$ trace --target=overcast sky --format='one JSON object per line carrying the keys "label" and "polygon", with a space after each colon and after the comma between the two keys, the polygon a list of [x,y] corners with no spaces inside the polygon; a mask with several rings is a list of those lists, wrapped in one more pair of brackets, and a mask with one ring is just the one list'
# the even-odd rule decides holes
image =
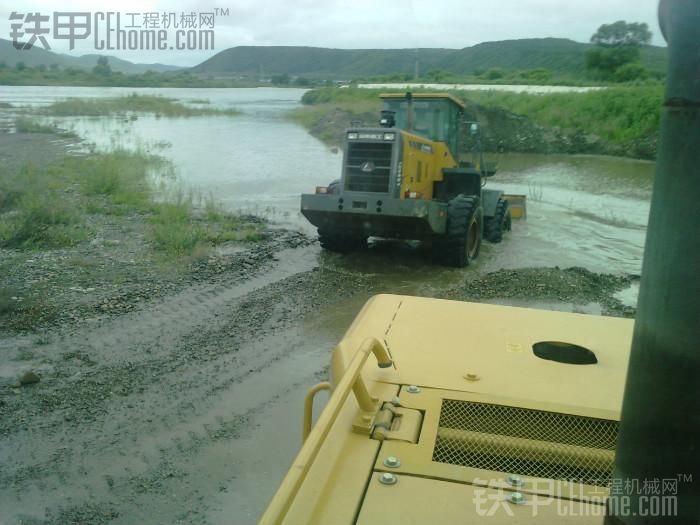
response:
{"label": "overcast sky", "polygon": [[[110,54],[136,62],[159,62],[184,66],[194,65],[227,48],[239,45],[298,45],[343,48],[403,48],[428,47],[461,48],[487,41],[541,37],[564,37],[585,43],[600,25],[622,19],[648,23],[654,35],[653,44],[664,45],[658,27],[656,12],[658,0],[288,0],[215,0],[212,4],[183,0],[160,1],[152,0],[55,0],[37,1],[29,0],[0,7],[0,38],[10,38],[10,13],[40,12],[43,16],[58,11],[110,11],[122,13],[122,25],[126,25],[126,13],[138,13],[136,23],[140,24],[143,12],[177,13],[178,18],[182,12],[212,12],[214,8],[229,9],[229,15],[215,17],[215,49],[207,51],[164,50],[160,51],[96,51],[93,39],[80,41],[71,54],[98,53]],[[47,38],[52,51],[68,52],[68,42]],[[173,41],[175,30],[171,28],[168,34]]]}

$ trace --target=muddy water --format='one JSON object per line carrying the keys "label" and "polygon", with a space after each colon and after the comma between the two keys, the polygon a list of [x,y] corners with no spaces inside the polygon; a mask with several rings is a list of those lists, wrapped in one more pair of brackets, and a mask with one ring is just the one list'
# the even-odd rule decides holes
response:
{"label": "muddy water", "polygon": [[[156,452],[150,459],[148,449],[162,446],[180,469],[190,475],[191,490],[177,486],[178,502],[162,497],[133,496],[126,488],[117,523],[169,523],[178,515],[168,509],[184,505],[199,508],[202,514],[182,519],[189,523],[254,523],[287,468],[300,443],[301,400],[307,388],[321,378],[331,349],[366,299],[375,292],[426,294],[463,281],[467,273],[530,266],[583,266],[596,271],[639,274],[654,164],[614,158],[522,155],[500,155],[500,173],[488,185],[528,196],[528,221],[515,221],[513,230],[500,245],[484,245],[478,265],[463,271],[433,266],[426,248],[416,243],[377,241],[365,252],[342,257],[311,248],[284,259],[280,275],[271,272],[245,286],[221,292],[223,300],[204,300],[200,323],[210,323],[212,313],[270,286],[268,303],[259,303],[261,318],[278,306],[274,284],[285,276],[328,268],[371,276],[373,287],[302,316],[298,323],[253,326],[238,359],[225,354],[209,368],[195,362],[183,377],[206,377],[201,386],[215,379],[221,386],[215,393],[189,386],[178,395],[182,372],[165,377],[154,391],[171,393],[183,406],[175,410],[155,392],[144,399],[156,423],[142,426],[132,423],[133,414],[117,401],[113,407],[115,419],[135,429],[107,451],[142,458],[144,465],[130,465],[133,471],[158,472]],[[182,184],[220,199],[227,207],[268,216],[281,224],[313,231],[298,213],[298,194],[338,177],[342,157],[287,120],[286,113],[297,106],[302,90],[256,89],[224,90],[176,89],[139,89],[191,102],[208,98],[213,106],[240,108],[240,116],[174,119],[139,116],[136,120],[71,118],[62,122],[102,150],[117,146],[146,148],[172,159]],[[108,488],[86,488],[86,484],[101,486],[102,451],[90,445],[75,450],[89,476],[85,479],[68,469],[59,475],[67,476],[50,496],[40,487],[16,504],[23,513],[38,517],[31,509],[57,505],[69,493],[78,504],[85,494],[102,502],[112,497]],[[131,89],[61,88],[0,88],[0,102],[38,105],[69,96],[111,96],[136,91]],[[178,455],[183,439],[168,437],[168,432],[193,433],[231,419],[245,421],[245,429],[209,446],[200,447],[200,436],[185,442],[186,453]],[[139,332],[137,319],[126,319],[107,330],[124,354],[130,346],[129,331]],[[186,342],[190,336],[181,321],[192,316],[188,310],[181,319],[158,315],[152,325],[168,335],[170,326],[181,329]],[[103,337],[93,336],[95,348],[106,345],[100,359],[108,363],[115,355]],[[41,437],[16,445],[38,451],[53,443]],[[227,381],[242,366],[252,373],[234,384]],[[157,341],[164,363],[169,363],[168,342]],[[214,341],[231,345],[229,330],[222,330]],[[185,408],[192,392],[198,394],[195,411]],[[303,287],[294,297],[300,302],[307,290]],[[280,429],[293,429],[281,440]],[[173,335],[173,349],[180,344]]]}
{"label": "muddy water", "polygon": [[[0,103],[42,105],[58,98],[112,96],[133,92],[162,94],[193,105],[202,99],[210,100],[210,107],[235,108],[242,112],[241,116],[167,119],[145,116],[132,120],[121,118],[63,119],[62,124],[75,130],[100,150],[115,147],[142,147],[164,155],[174,161],[178,176],[184,185],[215,196],[229,208],[265,215],[287,225],[313,232],[298,211],[299,194],[336,178],[340,171],[341,155],[312,137],[302,128],[288,121],[285,114],[297,106],[303,90],[264,88],[251,89],[53,88],[49,91],[43,88],[0,87]],[[496,158],[500,171],[488,186],[528,196],[528,220],[516,223],[512,234],[504,245],[484,247],[479,269],[512,268],[526,266],[584,266],[595,271],[639,273],[654,165],[648,162],[606,157],[518,155],[501,155]],[[387,288],[402,287],[404,280],[430,285],[432,280],[441,283],[455,272],[450,270],[425,269],[422,251],[401,245],[380,246],[381,257],[375,257],[371,249],[367,256],[353,258],[352,265],[366,271],[382,273]]]}

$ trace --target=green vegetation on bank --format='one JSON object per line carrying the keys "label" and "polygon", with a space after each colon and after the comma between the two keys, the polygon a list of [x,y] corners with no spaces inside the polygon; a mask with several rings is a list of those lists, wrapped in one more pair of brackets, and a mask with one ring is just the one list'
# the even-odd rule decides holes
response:
{"label": "green vegetation on bank", "polygon": [[235,115],[239,113],[236,109],[219,109],[199,106],[195,107],[188,106],[171,98],[153,95],[142,95],[134,93],[126,96],[110,98],[80,99],[74,98],[55,102],[45,107],[38,108],[36,112],[53,116],[106,116],[128,112],[147,113],[168,117],[186,117],[206,115]]}
{"label": "green vegetation on bank", "polygon": [[524,69],[515,68],[509,69],[497,67],[484,68],[478,67],[469,74],[452,72],[448,70],[440,69],[429,70],[417,78],[412,74],[393,74],[368,77],[362,77],[355,79],[354,83],[387,83],[446,84],[509,85],[552,85],[571,86],[608,85],[613,83],[599,78],[595,80],[584,75],[567,72],[557,72],[546,68]]}
{"label": "green vegetation on bank", "polygon": [[0,167],[0,247],[23,249],[68,247],[87,241],[93,236],[94,217],[114,215],[141,215],[149,226],[147,236],[154,248],[168,257],[188,255],[213,245],[232,240],[258,240],[263,236],[258,222],[250,222],[239,216],[226,213],[217,206],[213,200],[204,202],[192,193],[177,191],[172,195],[154,191],[153,178],[155,173],[166,171],[169,166],[164,159],[141,152],[114,151],[85,157],[66,156],[61,160],[41,168],[28,163],[16,172]]}
{"label": "green vegetation on bank", "polygon": [[489,91],[461,92],[456,93],[462,98],[490,108],[501,108],[525,116],[542,125],[574,130],[587,134],[597,135],[602,139],[613,144],[623,144],[629,141],[644,139],[656,133],[659,127],[663,93],[663,86],[618,87],[579,93],[530,94]]}
{"label": "green vegetation on bank", "polygon": [[[589,135],[595,135],[612,144],[621,145],[634,141],[647,139],[658,132],[663,92],[663,86],[656,84],[638,86],[614,87],[581,93],[566,93],[532,94],[495,91],[456,91],[452,93],[468,103],[472,102],[486,108],[500,108],[526,117],[543,126],[560,128]],[[291,115],[294,120],[311,129],[328,114],[337,109],[351,113],[353,117],[368,111],[377,112],[381,106],[378,97],[380,91],[351,88],[323,88],[309,91],[302,98],[303,106]]]}
{"label": "green vegetation on bank", "polygon": [[[357,120],[364,121],[378,118],[378,113],[381,108],[381,104],[378,95],[381,91],[352,88],[321,88],[308,91],[302,97],[303,106],[292,111],[289,116],[292,120],[308,129],[312,129],[322,120],[337,111],[350,113]],[[318,137],[327,142],[333,142],[334,134],[333,129],[319,130]]]}
{"label": "green vegetation on bank", "polygon": [[89,70],[74,68],[47,67],[43,65],[32,67],[27,66],[20,62],[9,64],[0,61],[0,85],[23,86],[84,86],[107,87],[159,87],[194,88],[255,87],[258,83],[250,80],[234,79],[216,79],[194,74],[187,70],[183,70],[172,72],[156,72],[150,71],[140,74],[128,74],[117,72],[104,73],[104,70]]}
{"label": "green vegetation on bank", "polygon": [[55,125],[47,125],[27,117],[17,117],[14,122],[16,132],[21,133],[36,133],[53,134],[68,138],[74,138],[77,136],[74,132],[60,128]]}

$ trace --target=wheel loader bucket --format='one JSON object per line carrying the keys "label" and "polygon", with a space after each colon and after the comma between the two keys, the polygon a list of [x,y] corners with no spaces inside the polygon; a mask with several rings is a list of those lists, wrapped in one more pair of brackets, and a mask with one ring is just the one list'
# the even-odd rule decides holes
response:
{"label": "wheel loader bucket", "polygon": [[502,196],[508,201],[509,207],[511,211],[511,217],[514,219],[527,219],[526,199],[526,195],[514,194],[506,194]]}

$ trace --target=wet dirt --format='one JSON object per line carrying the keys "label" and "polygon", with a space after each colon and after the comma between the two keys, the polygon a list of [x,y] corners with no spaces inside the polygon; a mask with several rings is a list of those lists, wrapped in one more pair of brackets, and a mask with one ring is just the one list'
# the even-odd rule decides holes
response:
{"label": "wet dirt", "polygon": [[[16,382],[0,386],[0,523],[47,524],[82,523],[96,524],[169,523],[207,524],[255,523],[300,445],[302,395],[312,384],[325,379],[331,350],[363,302],[373,293],[389,291],[379,276],[347,268],[348,258],[325,254],[315,244],[290,248],[278,245],[271,257],[251,267],[245,275],[228,270],[163,297],[136,304],[129,310],[54,329],[45,340],[30,334],[1,337],[0,346],[4,363],[19,377],[28,370],[38,374],[40,382],[21,386]],[[433,296],[507,303],[514,298],[540,299],[575,308],[593,301],[610,306],[612,295],[627,284],[628,278],[599,275],[580,269],[554,269],[462,273],[459,285],[429,291]],[[370,258],[407,248],[380,245],[354,258]]]}
{"label": "wet dirt", "polygon": [[[28,365],[41,379],[31,386],[7,385],[0,390],[0,464],[0,523],[208,523],[207,514],[217,510],[238,485],[250,486],[249,475],[255,471],[240,467],[249,457],[238,443],[246,442],[255,450],[259,426],[264,425],[271,409],[325,376],[332,336],[305,324],[308,316],[356,294],[369,292],[368,278],[317,266],[317,253],[308,247],[281,250],[263,273],[240,282],[195,284],[177,293],[124,314],[54,332],[50,340],[38,345],[29,335],[2,340],[3,352],[18,372]],[[284,417],[273,433],[279,449],[289,454],[299,445],[298,427]],[[267,483],[255,491],[267,498],[278,479],[266,472]],[[252,509],[247,516],[228,515],[227,523],[255,522]]]}

